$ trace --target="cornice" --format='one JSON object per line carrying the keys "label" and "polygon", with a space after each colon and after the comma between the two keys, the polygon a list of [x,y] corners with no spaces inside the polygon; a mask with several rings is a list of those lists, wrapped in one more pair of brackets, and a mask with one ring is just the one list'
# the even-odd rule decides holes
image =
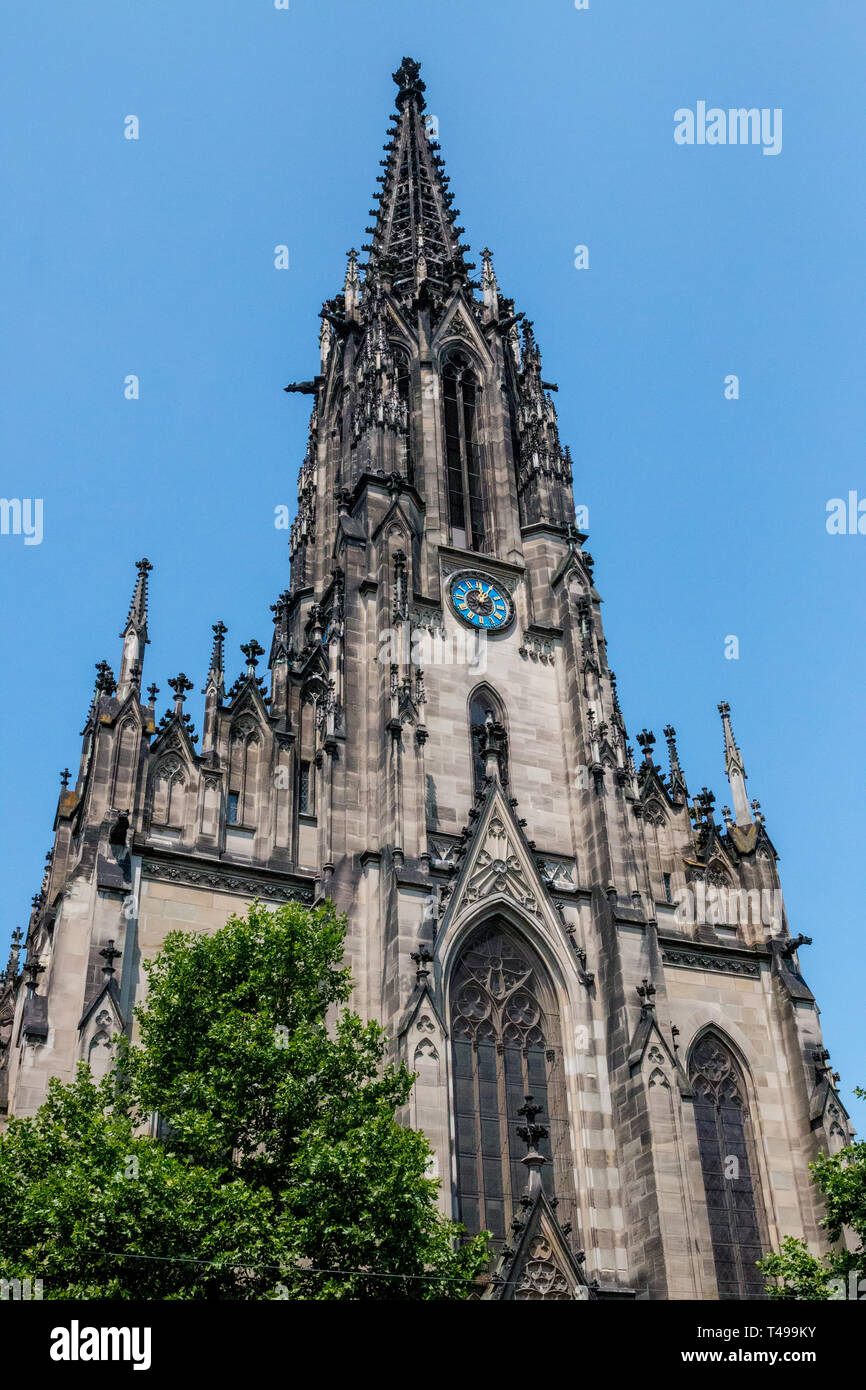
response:
{"label": "cornice", "polygon": [[141,857],[143,878],[153,881],[172,882],[181,886],[198,887],[208,890],[249,896],[277,902],[294,901],[313,903],[315,878],[263,870],[250,870],[212,860],[159,852],[150,847]]}
{"label": "cornice", "polygon": [[663,964],[684,968],[730,974],[754,978],[760,977],[762,964],[769,964],[771,959],[770,949],[759,946],[729,946],[719,943],[691,942],[679,936],[675,937],[659,932],[658,938]]}

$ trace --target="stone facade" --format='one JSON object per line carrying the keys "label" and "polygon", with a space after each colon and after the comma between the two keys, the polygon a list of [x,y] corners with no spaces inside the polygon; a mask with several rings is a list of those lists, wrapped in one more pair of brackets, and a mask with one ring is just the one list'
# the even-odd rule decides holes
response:
{"label": "stone facade", "polygon": [[[225,626],[215,623],[200,744],[185,706],[191,680],[174,677],[172,705],[158,722],[155,685],[142,690],[150,567],[140,560],[117,676],[100,662],[77,778],[65,772],[44,881],[33,903],[22,973],[16,937],[0,1000],[2,1103],[7,1113],[31,1114],[53,1075],[69,1081],[81,1057],[103,1071],[143,989],[142,966],[173,929],[214,931],[251,901],[334,901],[346,915],[357,1010],[384,1022],[417,1078],[408,1118],[432,1140],[445,1211],[495,1230],[498,1258],[488,1297],[748,1297],[752,1242],[766,1249],[793,1233],[821,1249],[820,1212],[805,1166],[822,1147],[839,1147],[851,1134],[821,1042],[816,1003],[805,985],[781,900],[775,852],[756,801],[750,804],[727,705],[720,707],[732,804],[717,821],[710,791],[691,799],[669,725],[667,773],[654,762],[654,735],[643,729],[635,762],[609,661],[586,536],[576,527],[571,472],[531,325],[499,291],[489,251],[474,283],[436,141],[429,138],[417,65],[404,59],[363,275],[351,251],[343,292],[323,305],[319,374],[285,389],[313,398],[291,545],[291,585],[275,601],[267,680],[258,674],[264,647],[245,642],[243,674],[226,690]],[[461,575],[475,583],[474,609],[460,610],[451,591]],[[520,1126],[522,1091],[545,1097]],[[505,621],[488,620],[495,593]],[[714,1171],[733,1157],[740,1176]]]}

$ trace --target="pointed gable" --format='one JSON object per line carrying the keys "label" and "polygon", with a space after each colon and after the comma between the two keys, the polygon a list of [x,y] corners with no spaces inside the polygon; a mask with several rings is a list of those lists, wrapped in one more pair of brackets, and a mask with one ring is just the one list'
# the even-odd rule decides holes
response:
{"label": "pointed gable", "polygon": [[550,1200],[539,1184],[533,1195],[524,1197],[512,1223],[515,1238],[511,1246],[506,1246],[500,1254],[489,1286],[483,1297],[491,1301],[588,1301],[596,1296],[566,1238],[566,1229],[560,1226]]}
{"label": "pointed gable", "polygon": [[442,928],[459,919],[467,909],[482,901],[512,903],[558,936],[563,931],[559,916],[531,849],[515,816],[513,806],[498,783],[491,782],[472,830],[466,833],[467,843],[461,868],[453,887],[442,890],[448,904],[443,917]]}

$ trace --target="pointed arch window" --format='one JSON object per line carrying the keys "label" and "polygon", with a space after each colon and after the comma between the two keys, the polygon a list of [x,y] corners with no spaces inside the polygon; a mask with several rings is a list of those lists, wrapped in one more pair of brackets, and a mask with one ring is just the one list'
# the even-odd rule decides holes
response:
{"label": "pointed arch window", "polygon": [[161,762],[157,771],[154,786],[153,823],[180,829],[184,823],[184,807],[185,781],[183,765],[176,756],[170,755]]}
{"label": "pointed arch window", "polygon": [[443,368],[442,377],[443,388],[448,515],[452,545],[477,551],[485,550],[485,515],[479,434],[480,387],[469,358],[465,353],[455,352],[450,355]]}
{"label": "pointed arch window", "polygon": [[404,457],[406,478],[410,483],[414,481],[414,459],[412,425],[413,414],[412,406],[411,366],[408,351],[402,346],[392,346],[396,391],[405,425],[403,436],[405,452]]}
{"label": "pointed arch window", "polygon": [[90,1066],[94,1081],[99,1081],[109,1073],[112,1063],[111,1039],[108,1033],[100,1030],[93,1038],[89,1046],[87,1059]]}
{"label": "pointed arch window", "polygon": [[766,1250],[764,1235],[766,1227],[757,1160],[756,1146],[744,1076],[727,1044],[715,1032],[707,1032],[695,1044],[690,1063],[690,1075],[694,1088],[694,1109],[719,1298],[725,1300],[764,1298],[764,1282],[755,1264]]}
{"label": "pointed arch window", "polygon": [[505,926],[495,922],[480,930],[469,941],[457,961],[452,978],[450,1013],[454,1080],[459,1217],[471,1235],[487,1228],[498,1245],[502,1244],[529,1176],[521,1160],[526,1150],[517,1135],[518,1112],[528,1092],[540,1103],[549,1135],[538,1146],[548,1160],[540,1172],[546,1191],[560,1199],[563,1218],[574,1220],[569,1130],[564,1086],[560,1023],[552,989],[541,964],[529,947]]}
{"label": "pointed arch window", "polygon": [[234,725],[231,732],[229,765],[230,771],[226,811],[227,823],[251,828],[255,823],[256,801],[260,740],[254,725],[246,719]]}
{"label": "pointed arch window", "polygon": [[504,786],[508,781],[508,744],[504,706],[493,690],[485,685],[478,688],[471,696],[469,710],[474,787],[476,791],[481,790],[486,774],[486,762],[484,750],[490,740],[494,740],[500,751],[500,775]]}

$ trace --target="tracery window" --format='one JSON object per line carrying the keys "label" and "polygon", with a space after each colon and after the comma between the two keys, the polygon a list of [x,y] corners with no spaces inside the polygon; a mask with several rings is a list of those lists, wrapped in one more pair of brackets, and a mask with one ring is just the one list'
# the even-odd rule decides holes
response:
{"label": "tracery window", "polygon": [[452,544],[481,552],[485,547],[484,504],[480,447],[478,436],[479,386],[469,358],[464,353],[455,352],[448,358],[442,373],[443,386],[448,513]]}
{"label": "tracery window", "polygon": [[450,1013],[455,1085],[456,1138],[460,1219],[471,1235],[487,1228],[501,1246],[529,1178],[522,1160],[527,1150],[517,1135],[518,1111],[529,1092],[542,1107],[542,1119],[550,1134],[538,1146],[548,1161],[540,1171],[546,1192],[560,1199],[562,1219],[573,1219],[570,1148],[559,1020],[549,982],[533,951],[506,927],[497,923],[486,927],[472,937],[457,962],[452,980]]}
{"label": "tracery window", "polygon": [[755,1265],[765,1252],[763,1234],[766,1228],[754,1136],[745,1081],[731,1051],[717,1034],[710,1032],[701,1037],[693,1050],[689,1072],[695,1089],[694,1106],[719,1298],[725,1300],[762,1298],[765,1294],[764,1283]]}

